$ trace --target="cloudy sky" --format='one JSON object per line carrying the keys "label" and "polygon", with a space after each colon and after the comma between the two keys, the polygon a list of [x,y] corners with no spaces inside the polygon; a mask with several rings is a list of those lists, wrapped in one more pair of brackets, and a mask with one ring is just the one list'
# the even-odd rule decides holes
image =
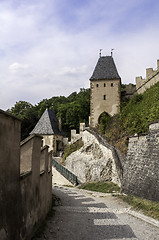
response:
{"label": "cloudy sky", "polygon": [[159,0],[47,0],[0,0],[0,97],[0,108],[4,110],[13,106],[18,101],[22,100],[35,104],[44,99],[62,95],[67,96],[74,91],[78,91],[82,88],[89,88],[89,81],[99,56],[99,49],[102,49],[102,55],[110,55],[111,48],[114,48],[113,56],[123,83],[135,82],[135,77],[141,75],[145,78],[145,69],[151,67],[156,68],[159,57]]}

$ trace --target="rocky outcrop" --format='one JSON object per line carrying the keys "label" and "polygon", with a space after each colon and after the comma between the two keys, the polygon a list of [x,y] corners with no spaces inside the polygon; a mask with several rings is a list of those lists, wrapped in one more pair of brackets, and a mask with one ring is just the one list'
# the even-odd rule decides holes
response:
{"label": "rocky outcrop", "polygon": [[115,148],[107,143],[106,140],[96,133],[89,130],[85,130],[82,135],[82,139],[84,143],[83,147],[81,148],[77,151],[71,154],[66,160],[66,167],[71,171],[77,176],[79,181],[83,182],[94,181],[111,181],[119,185],[121,185],[122,172],[122,167],[119,154],[118,153]]}

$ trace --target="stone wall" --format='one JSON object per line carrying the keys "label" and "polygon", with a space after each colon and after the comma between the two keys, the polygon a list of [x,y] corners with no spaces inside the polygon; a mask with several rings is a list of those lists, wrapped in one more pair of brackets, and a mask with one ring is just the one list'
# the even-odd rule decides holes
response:
{"label": "stone wall", "polygon": [[120,158],[115,148],[108,144],[104,139],[94,132],[87,130],[85,130],[82,135],[82,139],[84,143],[84,146],[77,151],[71,154],[66,160],[66,167],[78,177],[78,181],[82,182],[93,181],[104,181],[108,180],[118,184],[119,185],[120,185],[122,176],[122,168]]}
{"label": "stone wall", "polygon": [[124,165],[123,177],[122,186],[123,192],[141,197],[148,199],[154,200],[159,202],[159,190],[158,192],[159,186],[159,122],[149,125],[149,134],[144,136],[137,137],[131,137],[129,140],[127,158]]}
{"label": "stone wall", "polygon": [[0,110],[0,240],[14,240],[12,239],[20,240],[20,230],[22,222],[22,215],[20,214],[22,210],[20,183],[19,179],[20,177],[20,134],[21,122],[17,119],[7,114]]}
{"label": "stone wall", "polygon": [[[24,161],[21,161],[20,168],[21,170],[24,169],[20,176],[21,180],[20,183],[21,187],[21,191],[23,212],[23,218],[24,224],[21,233],[22,237],[29,239],[39,226],[40,224],[45,218],[51,206],[52,186],[52,174],[50,164],[52,156],[51,152],[48,153],[48,146],[46,146],[41,149],[42,137],[37,135],[33,135],[25,139],[21,144],[21,158]],[[29,166],[27,165],[31,165],[31,168],[29,172],[27,167],[25,170],[23,166]],[[26,162],[31,164],[24,164]]]}
{"label": "stone wall", "polygon": [[[0,110],[0,161],[1,165],[0,172],[0,183],[1,181],[0,191],[0,240],[14,240],[12,239],[21,240],[30,240],[32,235],[36,231],[40,224],[44,219],[51,206],[52,192],[52,175],[51,160],[52,156],[47,147],[41,149],[42,139],[40,136],[34,135],[26,139],[20,144],[20,121],[16,118]],[[40,170],[40,164],[41,166],[41,173]]]}
{"label": "stone wall", "polygon": [[82,137],[83,131],[84,131],[86,127],[85,128],[85,123],[80,123],[79,134],[77,134],[76,129],[72,129],[71,132],[71,143],[73,143],[80,139]]}
{"label": "stone wall", "polygon": [[136,90],[136,86],[131,83],[125,85],[125,90],[121,92],[121,101],[128,99],[132,99]]}
{"label": "stone wall", "polygon": [[43,144],[41,145],[45,146],[49,146],[49,151],[52,151],[53,156],[60,156],[63,152],[64,148],[68,143],[68,138],[67,138],[62,135],[58,135],[54,134],[55,135],[42,135],[43,139]]}
{"label": "stone wall", "polygon": [[119,113],[120,109],[120,79],[114,79],[110,80],[101,80],[91,81],[90,84],[91,93],[90,100],[90,125],[91,127],[95,127],[98,123],[98,120],[100,116],[103,112],[107,112],[110,116],[116,115],[115,114]]}
{"label": "stone wall", "polygon": [[47,145],[48,147],[49,145],[49,150],[51,150],[55,156],[59,153],[57,152],[63,151],[63,135],[42,135],[43,139],[43,146]]}
{"label": "stone wall", "polygon": [[151,68],[146,69],[146,79],[143,79],[142,76],[136,77],[136,93],[141,94],[142,94],[149,88],[158,82],[159,82],[159,60],[157,60],[157,70],[154,70]]}

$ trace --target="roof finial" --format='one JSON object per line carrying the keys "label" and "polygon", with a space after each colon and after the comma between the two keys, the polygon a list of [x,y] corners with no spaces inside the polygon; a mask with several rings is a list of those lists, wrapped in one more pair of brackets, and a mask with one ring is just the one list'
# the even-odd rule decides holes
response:
{"label": "roof finial", "polygon": [[99,57],[101,57],[101,53],[102,49],[100,49]]}
{"label": "roof finial", "polygon": [[113,57],[113,50],[115,49],[111,49],[111,57]]}

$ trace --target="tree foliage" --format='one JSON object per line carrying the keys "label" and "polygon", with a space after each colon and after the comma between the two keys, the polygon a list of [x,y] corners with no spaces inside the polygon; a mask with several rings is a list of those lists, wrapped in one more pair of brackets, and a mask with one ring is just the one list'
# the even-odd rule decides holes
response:
{"label": "tree foliage", "polygon": [[45,110],[47,108],[53,109],[57,117],[62,119],[62,127],[67,136],[70,136],[70,132],[72,128],[78,130],[80,121],[81,122],[85,122],[87,125],[89,121],[90,109],[90,89],[87,89],[81,88],[79,93],[74,92],[67,97],[61,96],[57,97],[53,97],[49,99],[44,99],[37,104],[33,106],[33,105],[27,102],[23,101],[16,102],[16,104],[10,109],[7,111],[19,118],[22,119],[22,125],[21,138],[23,139],[27,137],[38,121]]}

